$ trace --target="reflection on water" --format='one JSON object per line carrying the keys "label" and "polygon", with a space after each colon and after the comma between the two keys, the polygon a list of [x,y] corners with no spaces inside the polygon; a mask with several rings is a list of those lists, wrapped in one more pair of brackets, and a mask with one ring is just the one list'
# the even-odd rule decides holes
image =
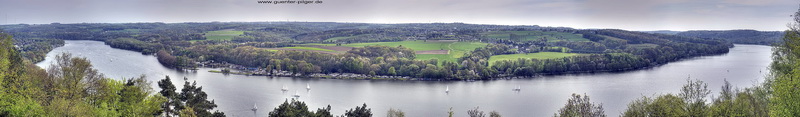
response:
{"label": "reflection on water", "polygon": [[[705,81],[713,91],[718,91],[725,78],[737,87],[747,87],[761,81],[767,72],[766,68],[770,62],[770,47],[754,45],[737,45],[728,54],[693,58],[648,69],[626,72],[547,76],[537,78],[467,82],[459,81],[399,81],[313,79],[278,77],[227,75],[207,72],[210,68],[202,68],[195,72],[184,72],[168,69],[159,64],[154,56],[144,55],[137,52],[115,49],[96,41],[66,41],[65,46],[54,49],[39,66],[46,67],[55,55],[62,52],[70,52],[77,56],[87,57],[98,70],[109,77],[117,79],[136,77],[143,74],[152,82],[162,79],[166,74],[170,76],[177,87],[182,87],[184,77],[191,81],[196,81],[209,95],[219,105],[218,109],[231,116],[254,116],[252,109],[254,105],[258,105],[257,115],[264,116],[275,107],[287,100],[292,99],[295,94],[300,95],[296,99],[306,102],[311,110],[331,105],[333,114],[343,114],[345,110],[366,103],[375,116],[383,116],[389,108],[400,109],[410,116],[446,116],[449,108],[453,107],[456,116],[466,116],[466,111],[477,106],[485,112],[495,110],[506,116],[550,116],[566,103],[567,98],[573,93],[588,94],[593,101],[603,103],[607,115],[616,116],[625,109],[628,102],[638,97],[664,93],[677,93],[688,77]],[[159,90],[156,84],[151,83],[155,90]],[[520,87],[520,92],[511,90]],[[281,91],[285,86],[288,91]],[[309,86],[313,90],[305,90]]]}

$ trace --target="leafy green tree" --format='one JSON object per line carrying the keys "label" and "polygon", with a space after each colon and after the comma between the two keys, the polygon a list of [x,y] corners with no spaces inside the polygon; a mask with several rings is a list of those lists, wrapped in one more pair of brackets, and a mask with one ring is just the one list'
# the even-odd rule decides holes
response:
{"label": "leafy green tree", "polygon": [[196,84],[196,81],[192,83],[191,82],[191,86],[188,81],[185,81],[185,82],[178,99],[182,101],[185,105],[183,106],[188,107],[190,107],[193,111],[195,115],[203,117],[207,117],[211,116],[218,117],[225,116],[223,112],[216,111],[212,113],[212,112],[209,111],[217,107],[213,100],[208,102],[207,98],[207,94],[203,91],[202,92],[202,87],[198,87]]}
{"label": "leafy green tree", "polygon": [[388,74],[393,76],[396,75],[397,75],[395,67],[390,67],[388,70]]}
{"label": "leafy green tree", "polygon": [[363,106],[358,106],[352,109],[348,110],[345,111],[347,112],[343,115],[346,117],[370,117],[372,116],[371,109],[367,108],[367,106],[364,102]]}
{"label": "leafy green tree", "polygon": [[495,111],[491,111],[489,114],[490,117],[502,117],[502,116],[499,112]]}
{"label": "leafy green tree", "polygon": [[649,116],[658,117],[678,117],[689,116],[689,114],[686,110],[685,104],[686,105],[687,105],[685,101],[681,98],[677,96],[670,94],[666,94],[668,95],[663,95],[658,97],[651,102],[646,108],[646,109],[649,114]]}
{"label": "leafy green tree", "polygon": [[476,107],[476,108],[468,110],[467,113],[470,117],[485,117],[485,116],[484,112],[479,110],[479,107]]}
{"label": "leafy green tree", "polygon": [[800,80],[797,79],[800,78],[800,8],[798,11],[793,14],[794,21],[789,26],[790,30],[785,31],[783,42],[775,46],[773,50],[773,62],[770,66],[770,73],[771,80],[769,85],[773,92],[770,101],[770,116],[800,116],[800,89]]}
{"label": "leafy green tree", "polygon": [[604,108],[603,110],[602,104],[596,104],[590,101],[590,100],[589,96],[582,96],[578,94],[577,94],[572,93],[570,100],[569,98],[566,105],[557,111],[559,112],[554,115],[556,117],[605,117]]}
{"label": "leafy green tree", "polygon": [[390,108],[387,112],[387,117],[405,117],[405,113],[402,110],[398,109]]}
{"label": "leafy green tree", "polygon": [[[32,82],[24,80],[29,78],[23,78],[23,72],[28,70],[24,70],[32,67],[28,66],[26,69],[14,45],[10,34],[0,33],[0,116],[45,116],[46,114],[44,108],[40,105],[38,100],[37,100],[32,97],[39,97],[35,95],[26,96],[26,94],[35,93],[37,92],[36,85],[30,83]],[[31,89],[25,88],[27,87],[31,87]]]}
{"label": "leafy green tree", "polygon": [[170,77],[166,75],[166,78],[159,81],[157,83],[161,91],[159,91],[159,94],[167,99],[167,101],[163,104],[161,104],[161,108],[165,111],[165,116],[172,116],[176,114],[180,110],[176,110],[171,107],[180,108],[182,105],[181,101],[178,98],[178,93],[175,92],[176,88],[171,81]]}
{"label": "leafy green tree", "polygon": [[623,112],[621,116],[624,117],[645,117],[650,116],[651,112],[647,109],[648,105],[650,105],[651,104],[653,100],[651,98],[644,96],[642,97],[637,99],[628,104],[628,108]]}
{"label": "leafy green tree", "polygon": [[[713,104],[710,108],[709,112],[710,116],[725,116],[729,117],[734,116],[745,116],[750,113],[745,109],[747,108],[751,108],[750,104],[745,105],[741,105],[745,103],[739,102],[744,100],[734,100],[735,96],[738,95],[737,92],[733,91],[732,88],[731,84],[726,80],[725,80],[721,90],[720,93],[719,97],[715,98]],[[741,96],[745,97],[745,98],[749,97],[749,94],[741,94]],[[752,116],[754,115],[750,115],[748,116]]]}
{"label": "leafy green tree", "polygon": [[329,104],[327,107],[323,108],[319,108],[316,112],[312,112],[308,110],[308,108],[305,103],[300,101],[296,101],[295,99],[290,100],[292,101],[287,100],[282,104],[275,108],[273,111],[269,112],[268,116],[271,117],[333,117],[333,116],[330,112],[331,108]]}
{"label": "leafy green tree", "polygon": [[275,108],[273,111],[269,112],[269,117],[308,117],[314,115],[314,113],[310,112],[308,108],[304,102],[298,101],[292,99],[290,103],[287,99],[284,103]]}
{"label": "leafy green tree", "polygon": [[448,113],[448,117],[453,117],[454,113],[454,110],[453,112],[452,107],[450,107],[447,113]]}
{"label": "leafy green tree", "polygon": [[331,107],[329,104],[328,106],[324,108],[320,108],[316,110],[318,111],[315,111],[314,116],[315,117],[332,117],[334,116],[330,113]]}
{"label": "leafy green tree", "polygon": [[[686,108],[689,115],[692,116],[705,116],[708,108],[708,105],[706,105],[706,97],[710,94],[711,90],[707,89],[707,84],[702,81],[696,80],[698,81],[692,81],[691,79],[687,79],[687,84],[682,87],[681,92],[679,95],[684,101],[687,101],[684,103],[688,104]],[[730,93],[728,93],[728,100],[730,97]],[[728,92],[730,92],[730,88],[728,88]],[[725,91],[722,92],[725,93]],[[724,95],[723,98],[725,97]]]}

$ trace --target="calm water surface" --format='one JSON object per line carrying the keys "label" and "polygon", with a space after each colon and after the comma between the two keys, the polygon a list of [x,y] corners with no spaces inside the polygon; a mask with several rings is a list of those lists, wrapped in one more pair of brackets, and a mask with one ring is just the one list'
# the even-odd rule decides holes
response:
{"label": "calm water surface", "polygon": [[[333,114],[343,114],[346,110],[366,103],[375,116],[385,116],[386,111],[390,108],[402,109],[410,117],[433,116],[447,116],[448,109],[452,107],[456,116],[466,116],[467,110],[478,106],[487,113],[493,109],[508,117],[532,116],[552,116],[566,101],[571,93],[588,94],[593,102],[603,103],[607,116],[618,116],[630,101],[639,97],[667,93],[677,93],[688,77],[705,81],[716,95],[725,78],[736,87],[747,87],[762,82],[770,62],[771,48],[767,46],[751,45],[737,45],[727,54],[714,56],[696,57],[648,69],[617,73],[604,73],[548,76],[529,79],[521,79],[467,82],[459,81],[438,82],[434,81],[390,81],[311,79],[280,77],[229,75],[206,72],[214,68],[202,68],[195,72],[183,72],[166,68],[159,64],[154,56],[143,55],[138,52],[116,49],[97,41],[66,41],[65,46],[57,48],[48,54],[46,60],[36,65],[47,68],[56,54],[67,52],[90,59],[94,67],[107,76],[116,79],[122,79],[146,75],[155,90],[159,90],[155,82],[169,75],[178,88],[182,87],[185,77],[190,81],[196,81],[218,105],[217,109],[231,116],[263,116],[296,93],[302,96],[298,99],[305,102],[312,111],[331,104]],[[259,109],[255,114],[250,110],[255,103]],[[288,93],[280,91],[283,86],[289,87]],[[516,86],[523,88],[518,92],[511,91]],[[447,86],[450,90],[449,94],[443,93]],[[305,89],[308,84],[312,90]]]}

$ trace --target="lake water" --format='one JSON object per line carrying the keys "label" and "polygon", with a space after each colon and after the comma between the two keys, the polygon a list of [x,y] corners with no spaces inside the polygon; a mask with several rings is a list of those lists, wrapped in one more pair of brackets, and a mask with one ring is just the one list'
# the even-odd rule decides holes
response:
{"label": "lake water", "polygon": [[[762,82],[770,62],[771,47],[756,45],[737,45],[727,54],[712,56],[697,57],[675,62],[652,68],[627,72],[545,76],[536,78],[469,82],[459,81],[397,81],[363,80],[310,79],[300,78],[230,75],[206,72],[213,68],[202,68],[195,72],[182,72],[166,68],[159,64],[154,56],[143,55],[138,52],[116,49],[97,41],[67,41],[63,47],[56,48],[48,54],[46,60],[36,65],[47,68],[56,54],[64,52],[74,53],[72,55],[89,58],[96,69],[108,77],[118,79],[137,77],[143,74],[151,81],[155,91],[159,90],[155,82],[169,75],[178,88],[183,87],[183,76],[190,81],[196,81],[218,105],[217,109],[231,116],[263,116],[296,93],[300,95],[298,99],[305,102],[312,111],[331,104],[333,114],[343,114],[346,110],[366,103],[372,110],[373,116],[384,116],[389,108],[401,109],[410,117],[433,116],[446,116],[451,106],[456,116],[466,116],[467,110],[478,106],[487,113],[494,110],[505,116],[513,117],[526,116],[551,116],[565,104],[571,93],[588,94],[593,102],[602,103],[608,116],[617,116],[626,109],[628,103],[637,97],[668,93],[677,93],[688,77],[705,81],[713,91],[712,95],[717,95],[724,78],[735,86],[741,88]],[[259,108],[255,114],[250,110],[255,103]],[[511,90],[518,86],[522,87],[519,93]],[[283,86],[290,88],[287,92],[280,91]],[[445,93],[445,88],[449,86],[450,94]],[[308,84],[312,90],[305,89]]]}

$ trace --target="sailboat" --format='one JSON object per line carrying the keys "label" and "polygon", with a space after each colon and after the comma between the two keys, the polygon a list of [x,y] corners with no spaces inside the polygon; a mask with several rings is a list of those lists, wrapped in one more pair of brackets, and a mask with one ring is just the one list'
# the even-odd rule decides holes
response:
{"label": "sailboat", "polygon": [[256,104],[254,104],[254,107],[250,110],[254,111],[258,111],[256,110],[258,109]]}
{"label": "sailboat", "polygon": [[449,86],[447,86],[445,92],[445,93],[449,93]]}
{"label": "sailboat", "polygon": [[518,85],[516,88],[512,89],[514,91],[521,91],[521,87]]}
{"label": "sailboat", "polygon": [[293,97],[298,98],[301,96],[297,93],[297,90],[294,95],[293,96]]}
{"label": "sailboat", "polygon": [[288,88],[284,85],[281,90],[285,92],[286,91],[288,91]]}
{"label": "sailboat", "polygon": [[307,86],[306,89],[309,90],[311,89],[309,84],[307,82]]}

